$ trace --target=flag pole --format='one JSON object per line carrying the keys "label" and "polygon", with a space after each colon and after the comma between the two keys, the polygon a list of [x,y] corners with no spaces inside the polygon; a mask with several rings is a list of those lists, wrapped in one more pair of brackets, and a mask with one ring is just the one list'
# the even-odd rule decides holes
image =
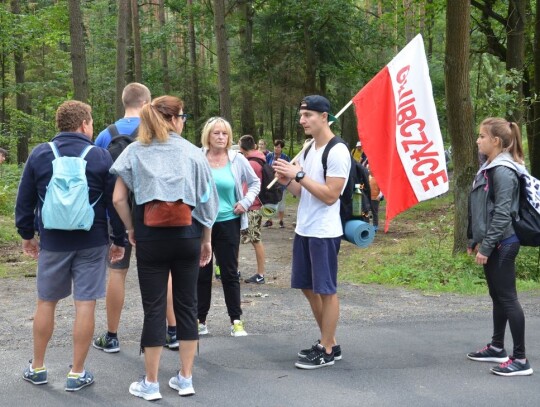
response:
{"label": "flag pole", "polygon": [[[294,164],[305,151],[306,149],[310,147],[314,140],[313,138],[306,140],[301,150],[289,163]],[[338,118],[343,114],[343,112],[349,108],[353,102],[352,98],[334,117],[337,119]],[[269,189],[278,181],[278,177],[275,177],[273,181],[268,184],[267,189]],[[331,121],[329,125],[330,126],[335,122]]]}

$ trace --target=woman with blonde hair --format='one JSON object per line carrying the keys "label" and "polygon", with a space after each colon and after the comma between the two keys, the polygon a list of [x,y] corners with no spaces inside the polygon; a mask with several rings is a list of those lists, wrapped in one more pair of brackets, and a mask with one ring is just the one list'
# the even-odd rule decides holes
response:
{"label": "woman with blonde hair", "polygon": [[[212,230],[212,249],[220,268],[221,278],[227,309],[231,323],[230,336],[238,337],[247,335],[241,319],[242,314],[240,292],[240,285],[238,269],[238,259],[240,239],[240,231],[248,228],[248,221],[247,212],[259,193],[260,187],[260,181],[246,158],[237,151],[231,149],[233,136],[231,126],[228,121],[220,117],[213,117],[206,122],[202,131],[201,142],[204,153],[209,163],[219,196],[219,210],[217,218]],[[212,274],[212,262],[200,269],[198,285],[198,304],[199,334],[203,335],[208,333],[206,322],[211,300]],[[243,184],[247,185],[247,193],[243,194]]]}
{"label": "woman with blonde hair", "polygon": [[[129,389],[131,394],[149,400],[160,399],[158,372],[161,353],[166,341],[167,284],[170,271],[172,282],[174,311],[177,323],[177,334],[180,344],[180,368],[177,375],[170,379],[169,386],[178,391],[180,397],[194,394],[192,379],[192,369],[198,339],[197,324],[197,281],[199,267],[209,263],[211,255],[210,231],[217,214],[218,204],[217,192],[208,163],[200,150],[181,136],[186,117],[181,99],[171,96],[160,96],[142,108],[141,119],[137,141],[127,146],[111,168],[111,172],[118,175],[113,197],[113,203],[127,230],[130,243],[136,247],[137,268],[144,313],[144,320],[141,338],[141,349],[144,353],[146,376],[139,382],[132,383]],[[150,211],[153,206],[162,204],[182,209],[182,223],[176,215],[172,223],[162,222],[157,227]],[[130,190],[134,196],[133,214],[128,203]]]}
{"label": "woman with blonde hair", "polygon": [[[470,195],[469,236],[468,253],[475,255],[475,262],[483,267],[492,303],[493,334],[490,343],[481,350],[466,354],[470,360],[501,363],[490,370],[493,374],[504,376],[532,375],[533,371],[525,355],[525,319],[522,307],[518,299],[516,286],[515,259],[521,246],[512,225],[512,214],[517,213],[519,202],[519,174],[526,172],[523,162],[523,153],[520,130],[517,124],[501,118],[487,118],[480,124],[477,142],[479,153],[488,158],[480,168],[475,177]],[[513,355],[509,357],[504,348],[505,331],[508,321],[513,340]]]}

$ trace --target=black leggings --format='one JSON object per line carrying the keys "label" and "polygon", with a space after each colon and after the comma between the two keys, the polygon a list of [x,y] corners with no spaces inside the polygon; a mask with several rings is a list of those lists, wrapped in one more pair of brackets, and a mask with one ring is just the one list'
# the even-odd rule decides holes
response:
{"label": "black leggings", "polygon": [[523,310],[517,296],[515,268],[515,259],[519,251],[520,246],[518,242],[508,244],[499,244],[488,258],[487,264],[483,266],[489,290],[493,303],[493,335],[491,344],[498,348],[504,348],[504,340],[507,321],[508,321],[514,344],[513,352],[513,356],[518,359],[525,359],[525,319]]}
{"label": "black leggings", "polygon": [[[240,319],[242,312],[241,308],[240,287],[238,272],[238,259],[240,239],[240,218],[236,218],[231,220],[215,223],[212,228],[212,248],[218,264],[220,268],[221,278],[227,310],[232,323],[235,320]],[[207,265],[200,269],[198,281],[198,317],[201,323],[205,323],[210,308],[213,271],[213,265],[212,261]]]}
{"label": "black leggings", "polygon": [[197,313],[197,282],[200,254],[200,238],[183,238],[177,239],[154,241],[138,241],[136,248],[137,267],[144,314],[144,320],[141,338],[141,348],[165,345],[166,335],[166,322],[167,292],[169,272],[172,278],[174,311],[177,325],[177,339],[182,340],[198,340]]}

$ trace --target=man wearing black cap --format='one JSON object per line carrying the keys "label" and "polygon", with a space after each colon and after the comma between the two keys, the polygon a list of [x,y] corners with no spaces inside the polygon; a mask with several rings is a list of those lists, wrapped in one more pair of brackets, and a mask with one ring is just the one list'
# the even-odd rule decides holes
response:
{"label": "man wearing black cap", "polygon": [[281,183],[295,196],[300,196],[293,248],[291,284],[292,288],[301,289],[309,302],[320,331],[320,338],[312,347],[300,351],[295,366],[304,369],[313,369],[333,365],[335,360],[341,360],[341,347],[336,343],[335,335],[339,314],[339,301],[337,295],[337,257],[343,232],[340,217],[340,205],[339,198],[345,186],[349,173],[351,162],[348,150],[344,143],[336,143],[328,153],[326,176],[322,164],[322,154],[327,144],[334,136],[329,126],[331,122],[337,119],[330,114],[330,103],[325,97],[317,95],[304,97],[300,105],[300,122],[306,134],[313,137],[314,143],[305,156],[301,154],[298,161],[299,167],[279,158],[273,165]]}

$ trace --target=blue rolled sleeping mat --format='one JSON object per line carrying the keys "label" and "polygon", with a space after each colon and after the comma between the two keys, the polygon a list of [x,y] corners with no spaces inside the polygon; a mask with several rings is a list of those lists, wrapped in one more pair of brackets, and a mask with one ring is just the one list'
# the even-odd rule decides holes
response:
{"label": "blue rolled sleeping mat", "polygon": [[370,224],[360,220],[349,220],[345,225],[344,235],[344,239],[349,242],[361,248],[364,248],[368,246],[373,242],[375,235],[375,231],[374,227]]}

